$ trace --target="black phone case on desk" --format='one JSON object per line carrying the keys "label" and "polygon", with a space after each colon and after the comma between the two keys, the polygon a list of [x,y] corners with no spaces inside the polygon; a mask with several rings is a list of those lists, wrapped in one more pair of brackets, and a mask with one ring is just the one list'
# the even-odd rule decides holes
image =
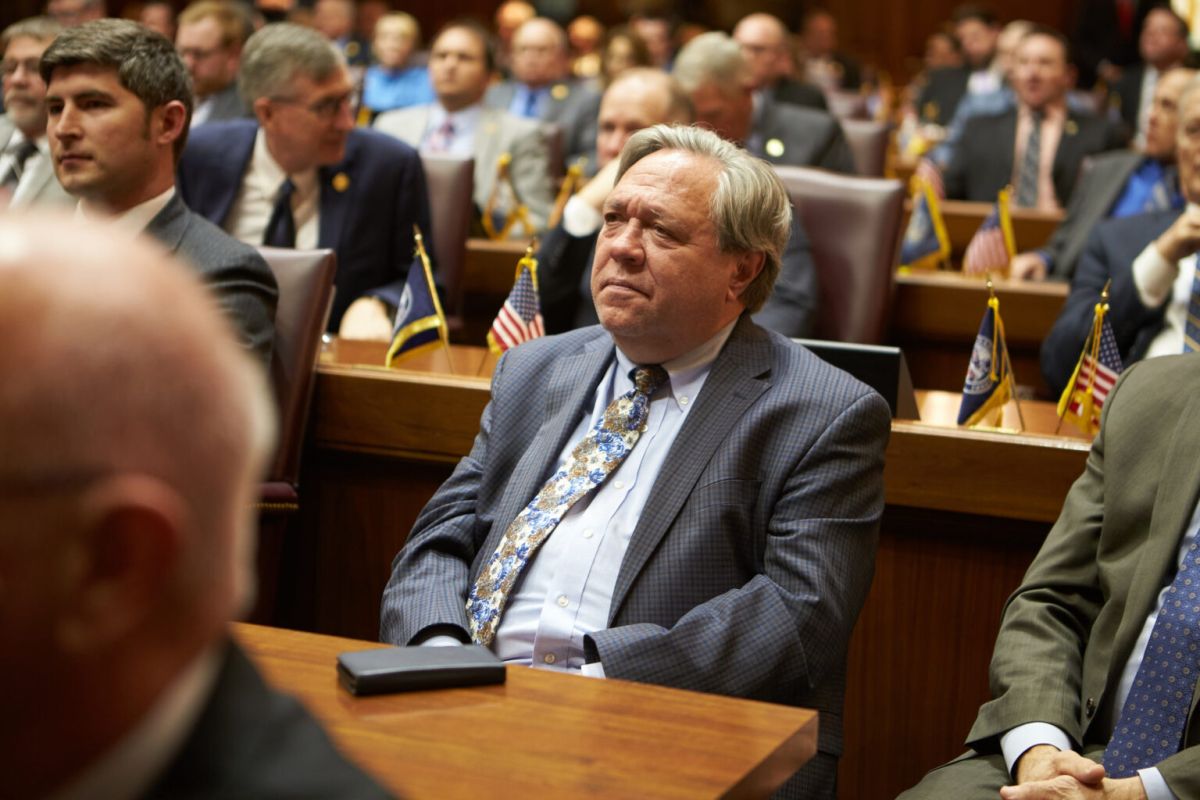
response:
{"label": "black phone case on desk", "polygon": [[477,644],[447,647],[425,646],[391,647],[343,653],[338,656],[338,674],[340,683],[353,695],[366,695],[427,689],[503,683],[505,679],[505,665],[490,650]]}

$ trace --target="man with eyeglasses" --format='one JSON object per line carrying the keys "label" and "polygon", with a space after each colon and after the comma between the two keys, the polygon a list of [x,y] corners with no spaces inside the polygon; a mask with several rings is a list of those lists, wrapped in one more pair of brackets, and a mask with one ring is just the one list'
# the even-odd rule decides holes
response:
{"label": "man with eyeglasses", "polygon": [[268,25],[247,40],[238,79],[240,93],[253,109],[256,119],[213,123],[195,128],[179,166],[179,186],[188,205],[242,242],[304,249],[333,248],[337,255],[336,291],[329,327],[336,332],[351,303],[370,294],[362,305],[375,310],[375,324],[391,329],[384,305],[398,306],[414,250],[413,226],[418,224],[428,243],[432,238],[425,180],[419,157],[412,147],[380,132],[355,128],[353,84],[343,55],[314,30],[287,23]]}
{"label": "man with eyeglasses", "polygon": [[39,204],[68,203],[72,200],[55,179],[46,132],[45,84],[38,71],[38,63],[44,51],[61,30],[61,26],[50,17],[32,17],[16,22],[0,33],[0,70],[3,82],[4,114],[0,116],[0,209]]}
{"label": "man with eyeglasses", "polygon": [[44,52],[38,69],[46,84],[47,130],[55,172],[64,189],[78,200],[76,216],[103,221],[118,236],[150,235],[197,270],[241,334],[242,342],[266,368],[271,360],[277,290],[272,272],[255,249],[242,244],[188,209],[175,187],[175,167],[187,137],[192,104],[191,82],[170,40],[129,20],[102,19],[63,31]]}
{"label": "man with eyeglasses", "polygon": [[216,0],[201,0],[188,6],[179,17],[178,30],[175,39],[176,47],[193,80],[195,103],[191,127],[210,122],[247,116],[247,109],[238,91],[236,81],[243,45],[252,28],[248,16],[238,5]]}

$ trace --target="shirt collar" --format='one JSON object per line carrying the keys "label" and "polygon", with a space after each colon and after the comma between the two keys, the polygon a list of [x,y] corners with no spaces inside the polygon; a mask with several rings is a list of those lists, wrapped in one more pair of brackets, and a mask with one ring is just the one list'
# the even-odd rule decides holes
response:
{"label": "shirt collar", "polygon": [[[680,397],[695,397],[706,380],[712,365],[731,334],[737,322],[736,318],[711,338],[692,350],[666,362],[661,365],[667,372],[670,380],[667,390],[677,404]],[[633,386],[629,378],[629,372],[637,366],[620,348],[616,346],[617,376],[618,386],[622,394]]]}
{"label": "shirt collar", "polygon": [[254,150],[249,168],[253,172],[257,173],[264,182],[276,187],[280,186],[286,178],[290,177],[300,197],[307,197],[316,187],[318,178],[316,166],[302,172],[290,175],[281,167],[270,152],[264,132],[260,126],[256,135]]}
{"label": "shirt collar", "polygon": [[170,201],[175,193],[175,187],[172,185],[159,195],[149,199],[121,213],[110,216],[99,215],[85,209],[83,199],[77,203],[75,215],[77,219],[98,219],[132,235],[142,232],[150,222]]}
{"label": "shirt collar", "polygon": [[[1047,105],[1042,109],[1043,113],[1043,121],[1051,121],[1056,122],[1065,120],[1067,113],[1065,99]],[[1022,119],[1032,119],[1032,109],[1027,105],[1018,101],[1018,113]]]}
{"label": "shirt collar", "polygon": [[436,130],[448,119],[454,128],[456,136],[465,131],[471,131],[475,129],[482,114],[483,108],[482,103],[477,103],[450,113],[439,103],[432,103],[428,126],[428,130]]}

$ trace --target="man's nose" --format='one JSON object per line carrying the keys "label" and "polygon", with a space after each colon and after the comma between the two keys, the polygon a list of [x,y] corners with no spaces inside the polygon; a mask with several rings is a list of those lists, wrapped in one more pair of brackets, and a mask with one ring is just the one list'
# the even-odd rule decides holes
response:
{"label": "man's nose", "polygon": [[613,259],[625,266],[636,266],[642,263],[645,257],[643,242],[644,229],[638,220],[631,220],[625,224],[619,233],[614,237],[610,249]]}

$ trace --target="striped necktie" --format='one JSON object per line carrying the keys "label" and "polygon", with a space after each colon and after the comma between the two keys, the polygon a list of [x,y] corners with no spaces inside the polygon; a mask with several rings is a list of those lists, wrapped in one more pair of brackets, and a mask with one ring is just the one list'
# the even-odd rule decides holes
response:
{"label": "striped necktie", "polygon": [[563,465],[543,486],[535,497],[517,516],[505,531],[496,550],[485,564],[470,591],[466,607],[472,640],[488,647],[494,639],[505,604],[521,572],[540,546],[550,535],[573,504],[602,483],[620,465],[636,443],[646,425],[651,395],[669,379],[662,366],[652,365],[631,370],[634,388],[611,402],[602,417],[573,449]]}
{"label": "striped necktie", "polygon": [[1189,257],[1185,263],[1193,263],[1193,278],[1191,294],[1188,305],[1184,328],[1184,335],[1183,352],[1188,353],[1200,350],[1200,255]]}
{"label": "striped necktie", "polygon": [[33,142],[25,139],[12,153],[12,160],[9,170],[0,184],[11,193],[15,193],[26,164],[29,158],[37,152],[37,145]]}
{"label": "striped necktie", "polygon": [[1111,778],[1131,777],[1137,770],[1155,766],[1159,761],[1178,752],[1200,669],[1200,549],[1197,541],[1193,541],[1165,595],[1132,686],[1102,760],[1107,774]]}
{"label": "striped necktie", "polygon": [[1031,111],[1031,126],[1023,156],[1018,180],[1017,205],[1023,207],[1036,207],[1038,199],[1038,190],[1041,154],[1041,131],[1044,114],[1040,111]]}

